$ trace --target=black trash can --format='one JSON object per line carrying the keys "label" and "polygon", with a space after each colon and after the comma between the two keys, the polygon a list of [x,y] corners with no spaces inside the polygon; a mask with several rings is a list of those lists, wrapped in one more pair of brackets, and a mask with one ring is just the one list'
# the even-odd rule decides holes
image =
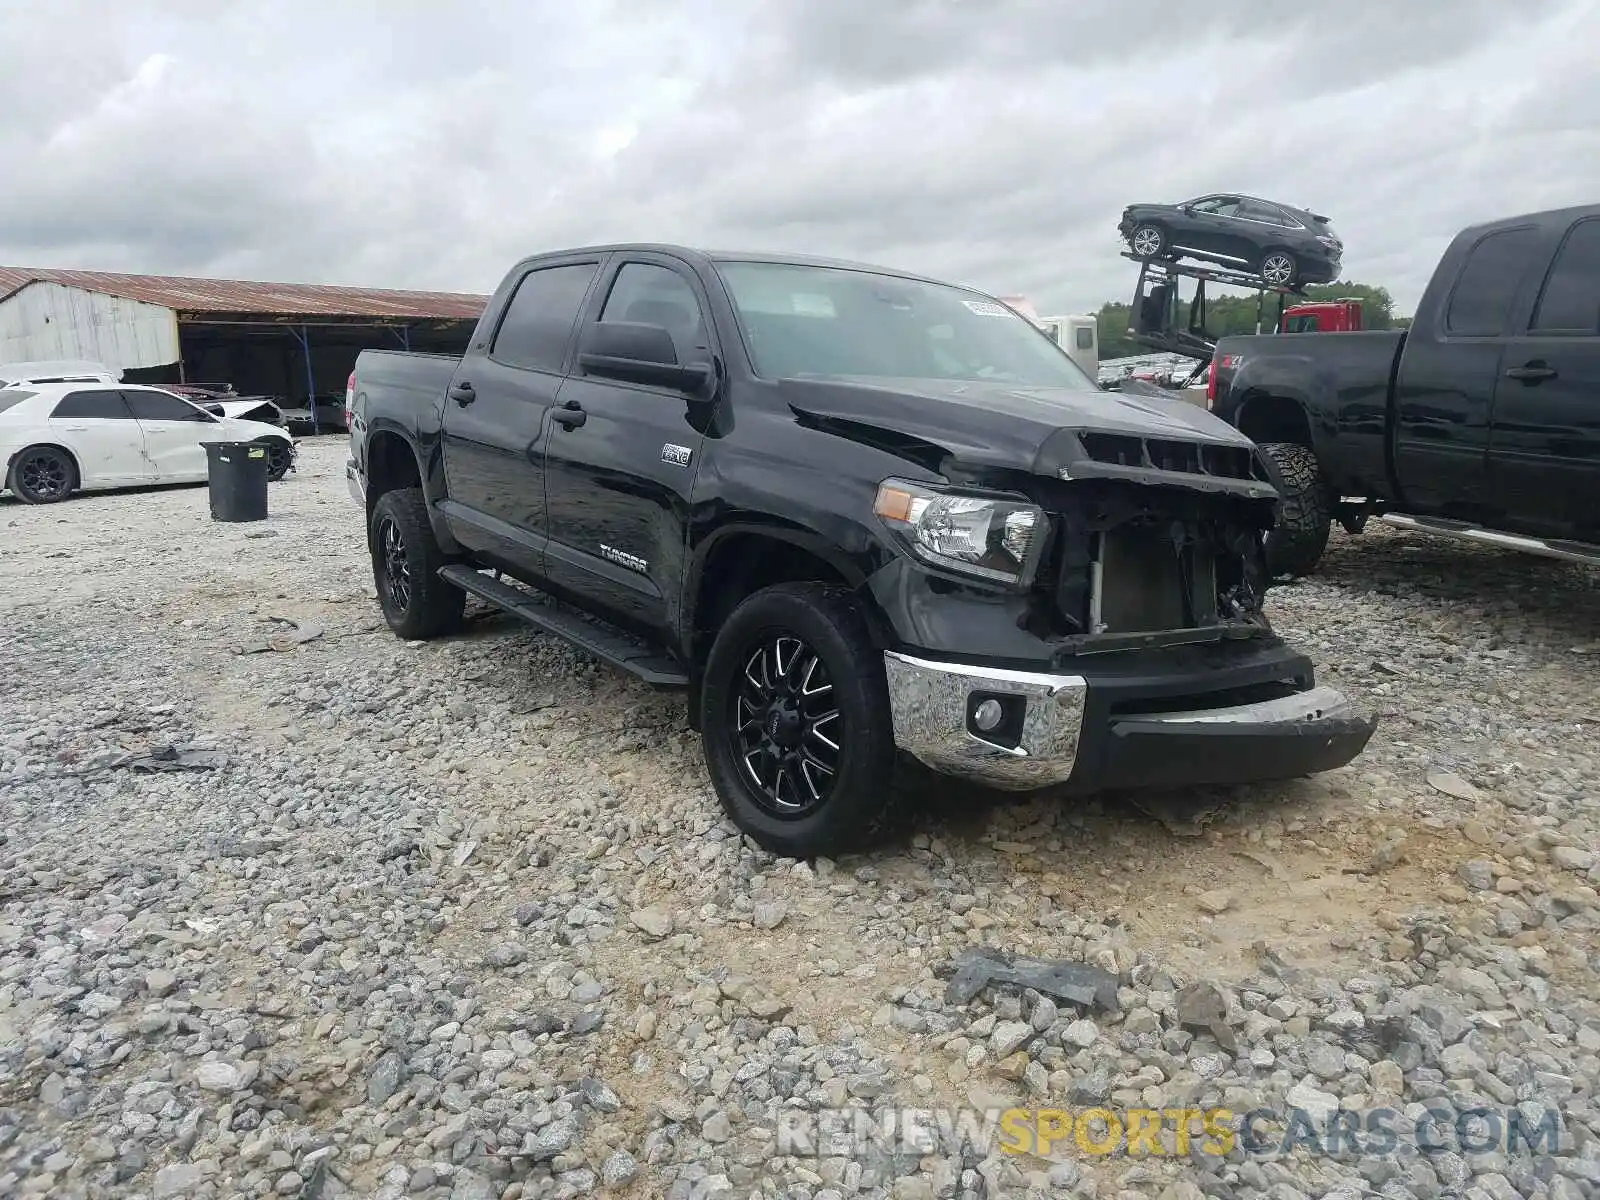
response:
{"label": "black trash can", "polygon": [[209,500],[212,520],[229,522],[246,522],[266,519],[268,490],[268,448],[262,445],[248,442],[205,443],[208,462]]}

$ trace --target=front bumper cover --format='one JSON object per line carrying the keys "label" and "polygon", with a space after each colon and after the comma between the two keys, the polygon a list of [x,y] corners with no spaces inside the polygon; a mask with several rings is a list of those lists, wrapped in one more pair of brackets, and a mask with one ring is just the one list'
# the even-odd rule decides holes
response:
{"label": "front bumper cover", "polygon": [[[1361,754],[1378,723],[1335,688],[1315,687],[1273,699],[1182,710],[1110,711],[1095,700],[1095,682],[1086,676],[1026,672],[940,662],[889,651],[885,659],[896,744],[933,769],[1003,790],[1029,790],[1066,783],[1075,791],[1243,783],[1299,777],[1341,767]],[[1002,718],[987,734],[978,728],[974,710],[991,698],[1002,711]]]}

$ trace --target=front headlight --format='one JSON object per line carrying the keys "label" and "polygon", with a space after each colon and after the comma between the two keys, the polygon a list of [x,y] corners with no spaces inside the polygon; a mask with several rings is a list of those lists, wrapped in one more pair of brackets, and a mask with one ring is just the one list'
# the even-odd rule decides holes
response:
{"label": "front headlight", "polygon": [[1048,532],[1048,519],[1041,509],[1023,499],[992,498],[945,491],[898,479],[888,479],[879,486],[874,511],[914,554],[930,563],[954,571],[1017,586],[1029,584]]}

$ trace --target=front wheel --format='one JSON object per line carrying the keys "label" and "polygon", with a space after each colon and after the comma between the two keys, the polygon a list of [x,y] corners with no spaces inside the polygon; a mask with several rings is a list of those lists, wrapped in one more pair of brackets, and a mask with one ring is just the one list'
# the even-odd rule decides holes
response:
{"label": "front wheel", "polygon": [[52,446],[33,446],[23,450],[14,459],[9,479],[9,488],[19,500],[29,504],[45,504],[58,502],[67,498],[80,482],[76,465],[71,456],[62,449]]}
{"label": "front wheel", "polygon": [[268,466],[268,482],[279,482],[286,476],[292,464],[292,455],[289,443],[277,438],[263,438],[258,442],[266,451]]}
{"label": "front wheel", "polygon": [[425,640],[456,631],[462,625],[466,594],[438,576],[445,559],[432,530],[423,491],[413,487],[386,492],[375,504],[369,531],[369,545],[379,602],[387,623],[398,636],[410,640]]}
{"label": "front wheel", "polygon": [[1315,453],[1309,447],[1290,443],[1262,443],[1260,448],[1269,473],[1280,494],[1274,527],[1268,535],[1265,546],[1268,570],[1274,576],[1301,576],[1310,574],[1315,568],[1326,547],[1330,535],[1332,514],[1332,494],[1323,478]]}
{"label": "front wheel", "polygon": [[770,852],[790,857],[830,856],[864,848],[888,831],[902,791],[894,786],[896,755],[885,672],[859,603],[845,589],[812,583],[790,583],[765,588],[744,600],[724,623],[708,655],[701,691],[701,737],[711,779],[725,812],[739,828]]}
{"label": "front wheel", "polygon": [[1298,264],[1293,255],[1286,251],[1274,250],[1263,256],[1259,268],[1259,273],[1263,280],[1274,287],[1292,287],[1296,281],[1298,276]]}

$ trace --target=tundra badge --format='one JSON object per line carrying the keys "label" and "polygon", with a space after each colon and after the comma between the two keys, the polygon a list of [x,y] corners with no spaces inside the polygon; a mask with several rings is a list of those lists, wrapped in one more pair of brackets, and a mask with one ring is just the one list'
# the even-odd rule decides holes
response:
{"label": "tundra badge", "polygon": [[604,544],[600,544],[601,553],[603,558],[638,572],[645,573],[648,569],[648,560]]}
{"label": "tundra badge", "polygon": [[689,465],[693,452],[691,448],[671,443],[667,443],[662,446],[661,461],[674,465],[686,467]]}

